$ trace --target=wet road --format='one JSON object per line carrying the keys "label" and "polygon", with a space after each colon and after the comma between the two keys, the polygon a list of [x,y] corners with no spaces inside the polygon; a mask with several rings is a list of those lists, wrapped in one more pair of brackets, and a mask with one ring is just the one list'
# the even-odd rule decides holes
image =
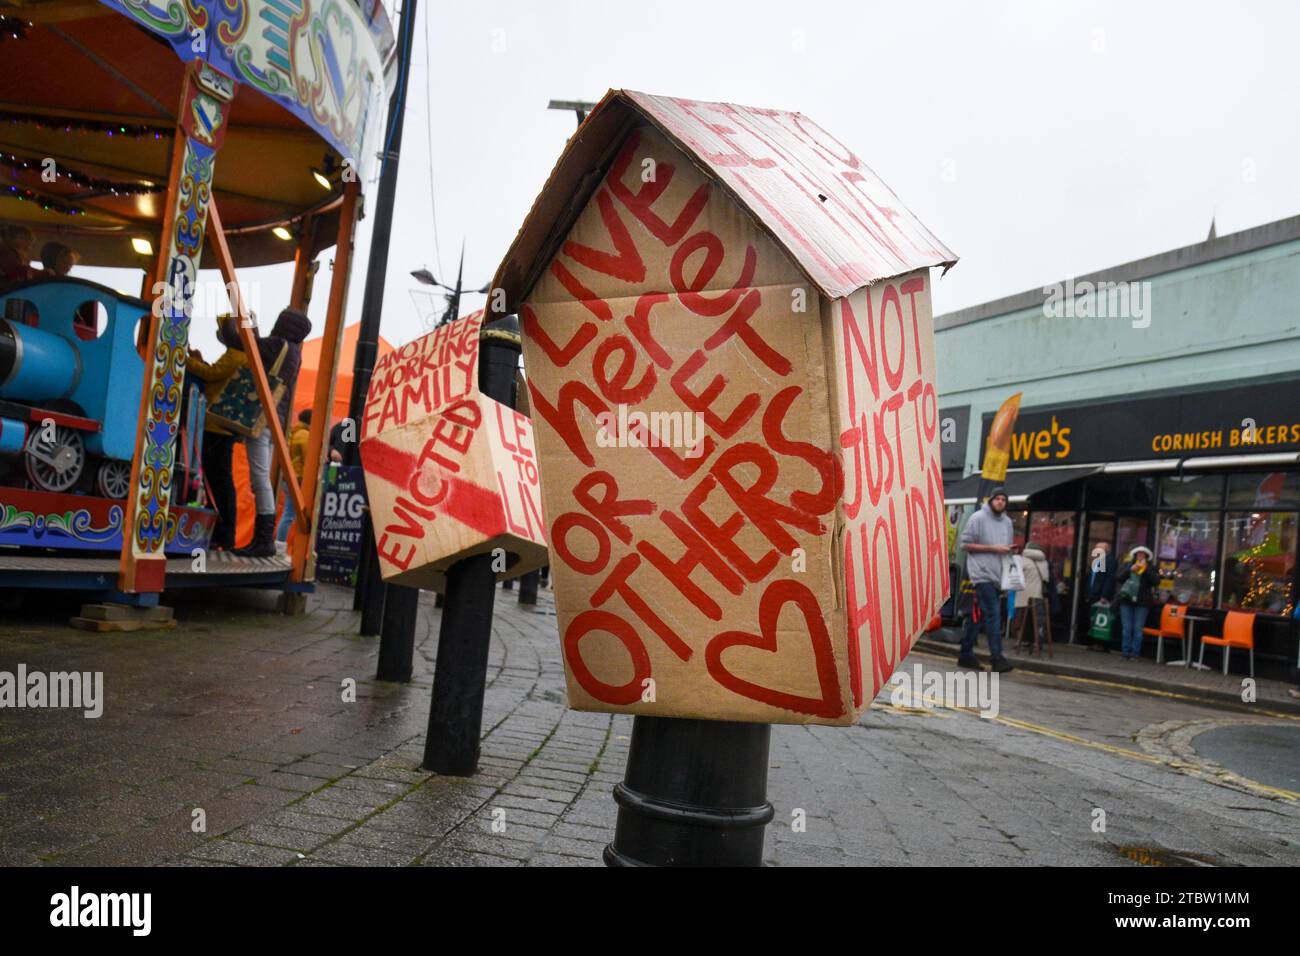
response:
{"label": "wet road", "polygon": [[[1107,681],[1016,671],[999,679],[988,717],[979,716],[981,701],[965,699],[948,675],[958,674],[952,659],[917,650],[904,663],[911,693],[884,691],[854,729],[775,727],[772,796],[778,808],[769,854],[771,862],[827,864],[1209,865],[1300,864],[1300,790],[1294,777],[1300,719],[1256,705],[1211,705],[1176,693],[1136,689]],[[787,832],[791,812],[804,808],[809,821],[807,833]],[[822,830],[819,847],[808,845],[814,828]]]}
{"label": "wet road", "polygon": [[1269,726],[1228,726],[1207,731],[1195,739],[1193,745],[1198,754],[1244,776],[1278,788],[1300,791],[1300,726],[1273,725]]}
{"label": "wet road", "polygon": [[[410,686],[375,683],[375,642],[359,640],[349,593],[326,587],[303,618],[271,614],[272,597],[256,593],[181,605],[181,627],[165,632],[99,636],[67,628],[55,606],[0,626],[0,668],[103,671],[104,715],[92,721],[69,709],[7,711],[0,726],[0,864],[142,865],[168,862],[315,865],[597,865],[614,826],[613,785],[623,776],[631,718],[567,710],[551,596],[533,613],[501,599],[495,616],[480,775],[470,778],[433,777],[419,770],[439,621],[431,600],[421,600],[415,680]],[[1219,705],[1105,681],[1016,671],[996,681],[986,674],[985,699],[964,699],[952,659],[916,650],[901,668],[917,684],[901,694],[887,688],[854,727],[776,725],[772,732],[768,794],[777,812],[766,838],[765,857],[773,865],[1300,865],[1299,720],[1258,705]],[[340,699],[340,680],[356,679],[356,701]],[[192,828],[195,808],[204,809],[207,831]],[[510,818],[508,833],[493,828],[501,811]]]}

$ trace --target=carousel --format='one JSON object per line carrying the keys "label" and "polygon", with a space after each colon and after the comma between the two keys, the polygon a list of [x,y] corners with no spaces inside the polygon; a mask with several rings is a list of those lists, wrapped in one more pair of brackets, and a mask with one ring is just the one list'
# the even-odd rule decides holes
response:
{"label": "carousel", "polygon": [[[316,506],[329,420],[315,415],[298,482],[276,406],[275,375],[259,358],[257,317],[251,315],[238,269],[293,262],[291,300],[267,305],[271,320],[281,306],[307,311],[318,253],[334,246],[313,408],[333,408],[354,231],[363,187],[384,151],[385,71],[393,61],[393,33],[382,4],[369,0],[0,0],[0,256],[6,273],[0,288],[0,588],[89,588],[126,603],[151,606],[165,587],[236,584],[311,589]],[[189,332],[201,266],[215,268],[245,355],[280,479],[295,503],[297,527],[287,554],[259,559],[206,551],[217,516],[201,463],[205,407],[202,389],[186,377]],[[69,259],[82,265],[138,269],[139,288],[115,289],[66,274]]]}

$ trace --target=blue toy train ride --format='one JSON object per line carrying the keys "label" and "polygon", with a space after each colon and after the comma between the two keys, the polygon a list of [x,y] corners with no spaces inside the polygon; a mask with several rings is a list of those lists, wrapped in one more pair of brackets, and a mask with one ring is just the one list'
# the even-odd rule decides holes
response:
{"label": "blue toy train ride", "polygon": [[0,299],[0,460],[16,471],[19,464],[32,488],[53,492],[94,491],[105,498],[124,499],[128,490],[145,364],[136,349],[137,327],[149,312],[148,304],[89,281],[66,278],[58,280],[36,280],[11,287]]}
{"label": "blue toy train ride", "polygon": [[[149,315],[150,303],[81,278],[36,279],[7,287],[0,295],[0,546],[67,550],[114,551],[120,548],[125,499],[130,491],[132,463],[145,370],[137,345]],[[206,545],[216,514],[202,507],[205,497],[199,461],[203,409],[200,391],[195,389],[182,425],[173,480],[173,512],[168,531],[168,553],[179,554]]]}

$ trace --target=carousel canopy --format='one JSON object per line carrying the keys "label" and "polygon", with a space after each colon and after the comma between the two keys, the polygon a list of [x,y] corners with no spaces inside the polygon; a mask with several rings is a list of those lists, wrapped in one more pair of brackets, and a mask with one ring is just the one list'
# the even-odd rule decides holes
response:
{"label": "carousel canopy", "polygon": [[191,0],[153,8],[150,1],[0,0],[0,223],[28,225],[37,236],[36,252],[51,239],[74,247],[87,265],[148,267],[157,251],[166,202],[167,178],[187,60],[204,59],[236,80],[239,89],[229,106],[227,131],[215,164],[214,194],[236,264],[244,267],[292,260],[305,216],[315,219],[311,254],[334,243],[345,159],[363,181],[382,146],[383,62],[392,47],[392,33],[382,7],[376,0],[322,6],[320,0]]}

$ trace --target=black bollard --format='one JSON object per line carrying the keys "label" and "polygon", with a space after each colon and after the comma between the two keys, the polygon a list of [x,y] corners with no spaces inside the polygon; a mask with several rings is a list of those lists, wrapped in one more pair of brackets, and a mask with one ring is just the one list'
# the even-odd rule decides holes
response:
{"label": "black bollard", "polygon": [[378,579],[378,574],[372,576],[362,609],[361,620],[358,634],[365,637],[373,637],[382,634],[384,615],[384,610],[388,586]]}
{"label": "black bollard", "polygon": [[511,591],[514,587],[514,583],[513,579],[507,579],[502,582],[501,586],[503,591]]}
{"label": "black bollard", "polygon": [[770,725],[722,721],[636,716],[624,781],[613,789],[619,809],[614,840],[603,852],[607,866],[762,866],[765,828],[775,813],[766,796]]}
{"label": "black bollard", "polygon": [[[427,770],[447,775],[468,776],[477,771],[487,664],[496,588],[495,556],[490,551],[460,560],[448,568],[423,766]],[[483,394],[513,409],[520,349],[519,322],[512,315],[483,325],[479,357],[479,386]]]}
{"label": "black bollard", "polygon": [[405,683],[410,681],[413,669],[414,640],[420,589],[388,584],[384,605],[377,674],[379,680]]}
{"label": "black bollard", "polygon": [[518,604],[523,605],[536,605],[538,598],[539,571],[535,570],[522,575],[519,579],[519,587]]}
{"label": "black bollard", "polygon": [[382,634],[387,587],[382,580],[371,522],[367,519],[363,524],[363,538],[360,560],[366,565],[359,574],[358,592],[353,601],[360,604],[361,615],[359,635],[369,637]]}
{"label": "black bollard", "polygon": [[[354,599],[353,610],[364,610],[370,595],[370,590],[376,580],[382,582],[378,565],[378,557],[369,516],[368,508],[362,522],[362,539],[359,547],[356,586],[354,590]],[[378,631],[369,631],[372,636]]]}
{"label": "black bollard", "polygon": [[495,573],[492,569],[492,554],[486,553],[461,560],[447,570],[447,599],[443,611],[423,764],[424,769],[447,775],[470,776],[476,772],[480,749],[481,724],[495,592]]}
{"label": "black bollard", "polygon": [[435,608],[443,608],[445,604],[445,598],[443,593],[439,592],[435,592],[435,597],[434,604]]}

